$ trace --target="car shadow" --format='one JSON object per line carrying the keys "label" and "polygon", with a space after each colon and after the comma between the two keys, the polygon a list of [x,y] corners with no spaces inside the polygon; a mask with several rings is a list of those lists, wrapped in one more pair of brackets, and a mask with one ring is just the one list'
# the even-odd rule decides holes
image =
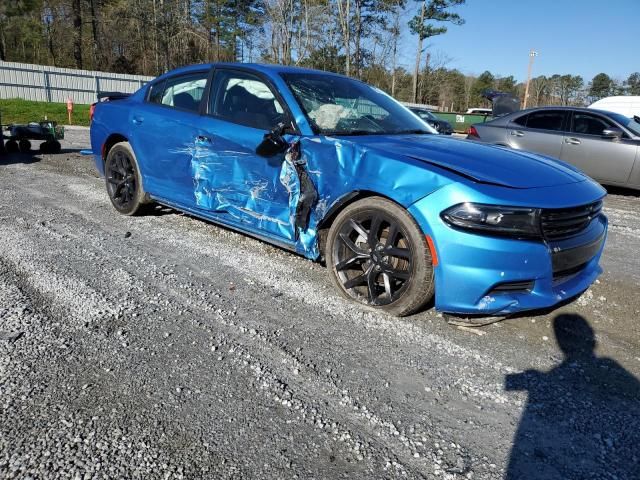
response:
{"label": "car shadow", "polygon": [[155,216],[159,217],[161,216],[174,214],[177,215],[183,215],[183,213],[172,208],[162,205],[155,203],[147,205],[144,214],[146,216]]}
{"label": "car shadow", "polygon": [[523,391],[528,393],[528,398],[515,435],[505,476],[507,480],[607,478],[640,479],[640,431],[637,427],[640,410],[640,381],[613,359],[595,356],[597,342],[594,331],[585,318],[576,314],[561,314],[555,317],[553,324],[557,343],[564,356],[560,363],[547,372],[532,370],[505,376],[506,391]]}
{"label": "car shadow", "polygon": [[640,191],[628,188],[615,186],[603,186],[606,190],[608,194],[615,195],[635,197],[640,197]]}

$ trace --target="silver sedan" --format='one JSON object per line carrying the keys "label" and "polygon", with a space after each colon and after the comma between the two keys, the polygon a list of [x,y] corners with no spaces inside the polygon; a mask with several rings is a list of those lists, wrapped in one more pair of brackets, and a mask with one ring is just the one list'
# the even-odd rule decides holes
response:
{"label": "silver sedan", "polygon": [[594,109],[565,107],[543,107],[515,112],[485,123],[477,124],[470,127],[467,138],[476,141],[544,154],[574,165],[602,184],[626,187],[640,190],[640,118],[631,119],[616,113]]}

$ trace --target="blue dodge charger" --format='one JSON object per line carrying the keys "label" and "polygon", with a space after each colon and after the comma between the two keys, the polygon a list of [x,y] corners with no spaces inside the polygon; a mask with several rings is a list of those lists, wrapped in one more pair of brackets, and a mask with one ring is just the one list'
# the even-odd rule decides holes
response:
{"label": "blue dodge charger", "polygon": [[413,313],[433,301],[437,310],[460,314],[505,315],[523,310],[550,307],[585,290],[602,271],[598,264],[606,238],[607,221],[601,210],[605,190],[571,165],[539,155],[443,137],[384,92],[353,79],[331,73],[281,66],[218,63],[185,67],[164,74],[131,95],[105,94],[96,106],[91,129],[91,141],[97,168],[106,180],[106,190],[115,209],[125,215],[141,214],[149,203],[156,202],[245,233],[296,252],[312,260],[325,259],[332,282],[343,296],[399,316]]}

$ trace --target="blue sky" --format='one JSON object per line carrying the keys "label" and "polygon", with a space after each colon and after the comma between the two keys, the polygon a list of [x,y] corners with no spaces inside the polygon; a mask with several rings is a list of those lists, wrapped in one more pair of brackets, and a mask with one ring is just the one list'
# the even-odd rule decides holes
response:
{"label": "blue sky", "polygon": [[[640,70],[640,41],[638,35],[640,24],[640,0],[467,0],[467,4],[455,10],[467,21],[463,26],[449,26],[448,33],[428,40],[432,55],[449,58],[448,68],[457,68],[467,74],[481,74],[485,69],[501,76],[513,75],[520,81],[526,79],[529,49],[533,48],[539,52],[534,64],[533,76],[570,73],[581,75],[588,83],[596,73],[604,72],[615,78],[626,79],[629,74]],[[410,67],[415,61],[416,36],[404,35],[401,63]],[[409,0],[409,8],[417,11],[419,3]]]}

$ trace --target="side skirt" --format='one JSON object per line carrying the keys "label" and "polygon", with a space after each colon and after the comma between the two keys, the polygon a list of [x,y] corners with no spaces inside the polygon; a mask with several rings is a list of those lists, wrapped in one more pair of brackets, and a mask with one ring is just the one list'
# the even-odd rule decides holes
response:
{"label": "side skirt", "polygon": [[152,200],[160,204],[191,215],[200,219],[212,222],[235,231],[252,237],[265,242],[290,251],[297,254],[295,243],[287,241],[275,236],[266,235],[260,231],[250,228],[237,222],[231,221],[227,218],[222,216],[177,204],[161,197],[153,195],[149,195]]}

